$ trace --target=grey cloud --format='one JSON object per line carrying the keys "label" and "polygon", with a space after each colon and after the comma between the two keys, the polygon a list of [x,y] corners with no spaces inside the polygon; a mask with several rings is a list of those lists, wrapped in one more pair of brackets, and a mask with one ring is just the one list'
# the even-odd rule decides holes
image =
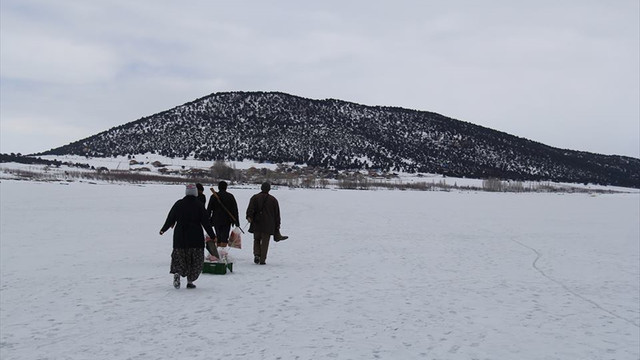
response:
{"label": "grey cloud", "polygon": [[[313,98],[336,98],[372,105],[399,106],[436,112],[559,147],[640,157],[639,110],[640,85],[639,62],[640,5],[636,0],[602,1],[444,1],[326,1],[322,2],[272,1],[215,2],[200,0],[186,2],[130,1],[67,1],[2,0],[1,7],[1,113],[3,122],[19,118],[42,119],[65,126],[84,128],[87,136],[97,129],[103,130],[217,91],[238,90],[276,90]],[[76,140],[70,137],[30,145],[43,150]],[[2,125],[3,141],[12,131]],[[2,151],[23,151],[7,148],[7,142],[1,141]],[[57,49],[66,56],[49,56]],[[41,111],[32,106],[33,102],[43,105]],[[39,56],[24,55],[40,51]]]}

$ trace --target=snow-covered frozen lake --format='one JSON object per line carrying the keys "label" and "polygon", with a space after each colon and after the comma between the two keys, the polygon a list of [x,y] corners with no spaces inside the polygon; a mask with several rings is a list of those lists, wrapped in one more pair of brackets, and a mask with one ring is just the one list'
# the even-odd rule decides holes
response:
{"label": "snow-covered frozen lake", "polygon": [[[163,236],[157,234],[172,204],[184,195],[183,186],[38,183],[4,180],[0,183],[0,274],[0,359],[30,359],[463,359],[639,359],[640,351],[640,194],[597,195],[519,194],[457,192],[350,191],[273,189],[272,194],[279,199],[283,216],[283,232],[291,239],[271,245],[267,266],[257,266],[252,263],[251,239],[245,234],[242,250],[234,250],[234,272],[225,276],[202,274],[195,290],[173,289],[170,272],[171,231]],[[257,189],[232,189],[243,215],[250,197]]]}

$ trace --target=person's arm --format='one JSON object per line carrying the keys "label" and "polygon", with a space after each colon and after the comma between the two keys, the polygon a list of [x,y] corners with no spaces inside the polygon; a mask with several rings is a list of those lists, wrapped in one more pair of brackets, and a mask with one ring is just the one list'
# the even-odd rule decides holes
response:
{"label": "person's arm", "polygon": [[255,202],[253,196],[249,200],[249,204],[247,207],[247,211],[246,218],[249,222],[253,221],[253,208],[255,204],[253,203]]}
{"label": "person's arm", "polygon": [[[214,201],[217,201],[214,199],[214,195],[211,195],[207,208],[207,213],[209,218],[211,218],[213,215]],[[213,190],[212,191],[213,193]]]}
{"label": "person's arm", "polygon": [[178,202],[176,202],[172,207],[169,213],[165,222],[160,231],[160,235],[162,235],[171,227],[173,227],[176,222],[177,218],[176,214],[177,212],[177,208]]}
{"label": "person's arm", "polygon": [[277,201],[274,196],[274,204],[275,202],[274,211],[274,219],[276,226],[276,230],[278,230],[280,229],[281,221],[279,205],[278,201]]}
{"label": "person's arm", "polygon": [[200,224],[201,224],[211,239],[215,241],[216,240],[216,236],[215,232],[212,227],[209,220],[207,211],[203,208],[202,207],[202,212]]}

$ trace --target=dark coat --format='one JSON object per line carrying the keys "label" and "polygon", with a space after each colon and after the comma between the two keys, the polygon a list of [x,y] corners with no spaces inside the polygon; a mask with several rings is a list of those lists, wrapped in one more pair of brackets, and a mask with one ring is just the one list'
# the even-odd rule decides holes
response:
{"label": "dark coat", "polygon": [[251,219],[251,224],[248,231],[273,235],[279,233],[281,222],[279,205],[277,199],[265,192],[262,192],[251,197],[246,214],[247,219]]}
{"label": "dark coat", "polygon": [[[207,209],[211,219],[211,224],[214,226],[227,226],[231,225],[240,226],[239,221],[238,206],[234,196],[225,190],[222,190],[214,194],[210,197]],[[233,220],[227,211],[227,210],[233,215]],[[216,198],[216,194],[220,200],[219,202]]]}
{"label": "dark coat", "polygon": [[207,212],[202,203],[194,196],[186,196],[182,199],[177,201],[171,209],[161,231],[166,232],[169,228],[175,224],[173,235],[173,248],[200,248],[204,249],[204,239],[203,226],[210,238],[215,238],[215,233],[210,224]]}

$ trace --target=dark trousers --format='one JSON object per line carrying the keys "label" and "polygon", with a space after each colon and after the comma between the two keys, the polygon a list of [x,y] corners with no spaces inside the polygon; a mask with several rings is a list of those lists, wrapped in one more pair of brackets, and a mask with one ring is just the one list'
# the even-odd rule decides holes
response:
{"label": "dark trousers", "polygon": [[218,243],[228,243],[231,225],[232,224],[229,223],[225,224],[215,224],[214,227],[216,234]]}
{"label": "dark trousers", "polygon": [[260,262],[265,262],[267,255],[271,234],[265,233],[254,232],[254,251],[253,249],[254,256],[260,257]]}

